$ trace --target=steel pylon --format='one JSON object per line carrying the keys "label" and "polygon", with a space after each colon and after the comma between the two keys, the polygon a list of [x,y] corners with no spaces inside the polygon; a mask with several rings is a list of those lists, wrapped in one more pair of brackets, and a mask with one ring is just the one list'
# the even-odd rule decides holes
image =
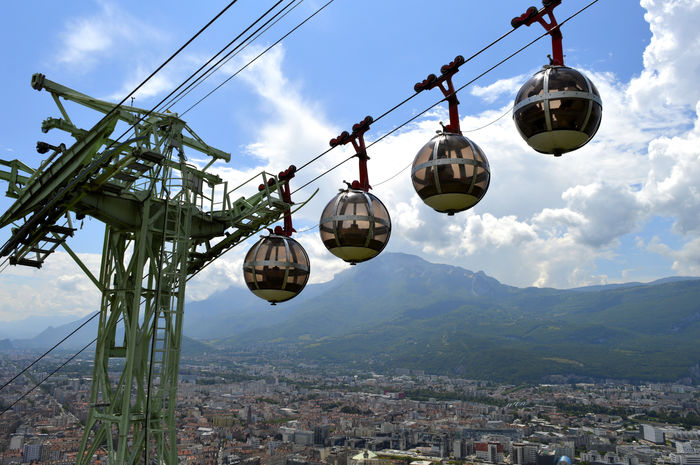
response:
{"label": "steel pylon", "polygon": [[[262,173],[235,189],[207,170],[216,160],[228,161],[231,155],[205,144],[176,114],[158,113],[97,100],[35,74],[32,78],[32,87],[50,92],[63,118],[48,118],[42,125],[43,132],[56,128],[69,132],[76,140],[70,147],[39,144],[39,149],[51,154],[36,171],[17,160],[0,162],[10,170],[0,172],[0,178],[10,183],[6,195],[18,199],[0,219],[0,227],[14,224],[10,239],[0,248],[0,253],[10,264],[38,267],[61,245],[102,292],[89,412],[76,464],[94,463],[96,456],[106,456],[109,464],[159,463],[177,465],[175,413],[186,282],[220,255],[277,220],[291,206],[282,199],[281,184],[270,174]],[[95,277],[65,242],[77,231],[73,224],[87,214],[106,223],[100,274]],[[106,114],[90,131],[75,127],[58,97]],[[185,148],[211,156],[210,163],[201,169],[186,163]],[[133,126],[133,135],[121,143],[111,138],[118,123]],[[254,184],[253,193],[244,197],[241,191]]]}

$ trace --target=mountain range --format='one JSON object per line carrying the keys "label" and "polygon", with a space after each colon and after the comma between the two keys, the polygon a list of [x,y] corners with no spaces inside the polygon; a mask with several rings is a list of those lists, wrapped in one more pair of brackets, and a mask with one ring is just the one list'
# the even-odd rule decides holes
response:
{"label": "mountain range", "polygon": [[[460,267],[430,263],[413,255],[384,253],[374,259],[341,272],[330,282],[308,286],[299,296],[289,302],[272,307],[242,288],[232,287],[200,302],[187,303],[185,313],[183,351],[264,352],[270,356],[310,363],[344,365],[375,370],[406,368],[432,373],[511,382],[538,382],[544,380],[594,380],[607,378],[658,381],[700,377],[700,278],[669,278],[650,283],[630,283],[562,290],[542,288],[519,288],[505,285],[481,272],[473,272]],[[34,339],[10,342],[16,346],[42,346],[70,332],[78,323],[48,329]],[[75,335],[74,346],[84,346],[80,333],[94,339],[96,329],[94,320]]]}

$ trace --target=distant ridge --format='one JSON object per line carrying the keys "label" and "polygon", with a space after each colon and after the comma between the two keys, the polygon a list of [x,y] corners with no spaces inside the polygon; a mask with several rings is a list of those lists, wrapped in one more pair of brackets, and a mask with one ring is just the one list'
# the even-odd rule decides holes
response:
{"label": "distant ridge", "polygon": [[633,283],[596,286],[567,290],[513,287],[502,284],[485,274],[453,266],[433,264],[412,255],[385,253],[375,259],[339,274],[333,281],[317,286],[312,298],[290,302],[276,322],[267,314],[265,324],[227,338],[217,338],[216,345],[227,350],[277,350],[286,357],[291,353],[306,361],[388,370],[394,367],[416,368],[431,373],[441,373],[514,382],[564,378],[585,379],[674,380],[691,376],[690,368],[697,363],[695,354],[700,353],[700,279],[686,277],[662,279],[651,283]]}
{"label": "distant ridge", "polygon": [[699,277],[678,276],[680,277],[670,277],[658,279],[647,283],[636,282],[620,283],[600,285],[595,285],[573,288],[570,290],[581,291],[594,291],[607,290],[619,288],[626,288],[640,286],[645,286],[663,284],[682,281],[691,281],[700,279]]}
{"label": "distant ridge", "polygon": [[[689,369],[696,365],[700,346],[700,277],[669,277],[649,283],[624,283],[563,290],[547,288],[521,288],[505,285],[481,271],[475,272],[457,266],[434,264],[409,254],[383,253],[376,258],[338,273],[332,281],[308,286],[300,296],[274,308],[251,294],[247,289],[232,287],[203,301],[187,303],[185,313],[183,353],[200,354],[214,350],[275,353],[287,360],[292,357],[305,362],[347,365],[358,368],[389,370],[397,367],[507,382],[578,379],[677,380],[698,381]],[[0,341],[4,346],[44,348],[67,334],[81,322],[49,328],[33,339]],[[72,338],[66,347],[81,347],[97,335],[94,321]]]}

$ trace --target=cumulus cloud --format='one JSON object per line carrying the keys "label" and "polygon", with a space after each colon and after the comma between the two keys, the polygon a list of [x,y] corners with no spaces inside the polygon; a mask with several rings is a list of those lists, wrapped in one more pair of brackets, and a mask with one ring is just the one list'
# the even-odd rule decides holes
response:
{"label": "cumulus cloud", "polygon": [[483,86],[475,85],[471,90],[471,94],[481,98],[488,103],[493,103],[503,95],[510,96],[514,95],[520,88],[524,82],[528,79],[528,75],[523,74],[518,76],[499,80],[487,86]]}
{"label": "cumulus cloud", "polygon": [[[97,288],[89,279],[68,254],[63,252],[55,252],[47,260],[41,270],[19,266],[6,268],[3,272],[3,278],[0,282],[0,293],[3,297],[0,301],[0,321],[10,321],[25,318],[30,315],[44,316],[61,314],[83,316],[99,310],[100,294]],[[79,254],[80,258],[96,276],[99,272],[100,256],[96,254]]]}
{"label": "cumulus cloud", "polygon": [[[605,182],[599,182],[585,186],[575,186],[564,192],[562,196],[567,203],[569,212],[578,214],[583,220],[578,224],[572,224],[568,226],[579,242],[598,248],[607,246],[621,236],[634,231],[638,221],[643,215],[644,208],[630,188],[624,185],[612,185]],[[611,200],[615,202],[611,208]]]}
{"label": "cumulus cloud", "polygon": [[[641,6],[646,9],[645,20],[649,23],[652,34],[652,38],[644,53],[644,69],[639,77],[632,80],[628,91],[631,98],[632,108],[636,111],[655,111],[667,106],[675,106],[694,105],[700,98],[700,89],[697,85],[698,65],[698,57],[700,53],[700,37],[697,33],[697,25],[700,20],[700,0],[683,0],[671,2],[656,0],[641,0]],[[673,115],[672,110],[664,116]]]}
{"label": "cumulus cloud", "polygon": [[60,35],[61,42],[54,59],[59,65],[69,65],[72,69],[85,72],[92,68],[104,59],[113,59],[116,52],[121,50],[125,47],[137,47],[145,41],[162,40],[163,34],[137,18],[127,13],[111,2],[103,1],[98,3],[99,10],[90,16],[74,18],[65,25],[63,31]]}
{"label": "cumulus cloud", "polygon": [[686,276],[696,276],[700,275],[700,238],[696,237],[688,241],[680,249],[674,249],[663,243],[658,237],[654,237],[647,246],[647,250],[660,255],[673,261],[672,267],[679,275]]}
{"label": "cumulus cloud", "polygon": [[[700,218],[697,213],[700,209],[700,192],[698,191],[700,184],[700,126],[696,120],[695,128],[682,135],[671,138],[665,137],[660,137],[651,142],[649,146],[649,153],[650,167],[647,179],[642,189],[641,194],[659,216],[671,216],[675,218],[674,229],[681,234],[690,234],[697,235],[700,231]],[[700,115],[700,101],[697,106],[698,115]]]}

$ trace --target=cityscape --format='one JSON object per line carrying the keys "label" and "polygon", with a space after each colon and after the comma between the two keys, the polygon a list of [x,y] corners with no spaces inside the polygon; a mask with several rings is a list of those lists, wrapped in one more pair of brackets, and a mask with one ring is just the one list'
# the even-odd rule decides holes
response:
{"label": "cityscape", "polygon": [[[494,464],[555,465],[562,460],[584,464],[700,464],[700,388],[679,383],[632,384],[619,380],[603,380],[597,383],[565,383],[509,385],[428,374],[423,371],[397,368],[391,373],[360,372],[280,361],[272,363],[250,357],[210,354],[194,357],[182,356],[176,417],[178,461],[183,464],[310,465],[409,465],[490,463]],[[0,422],[0,465],[28,463],[57,465],[75,463],[89,406],[91,360],[78,358],[7,411]],[[61,355],[43,361],[0,393],[0,406],[3,410],[34,384],[48,376],[50,368],[60,363]],[[37,354],[18,351],[5,351],[0,359],[0,380],[10,379]],[[97,453],[93,463],[106,463],[107,458]]]}

